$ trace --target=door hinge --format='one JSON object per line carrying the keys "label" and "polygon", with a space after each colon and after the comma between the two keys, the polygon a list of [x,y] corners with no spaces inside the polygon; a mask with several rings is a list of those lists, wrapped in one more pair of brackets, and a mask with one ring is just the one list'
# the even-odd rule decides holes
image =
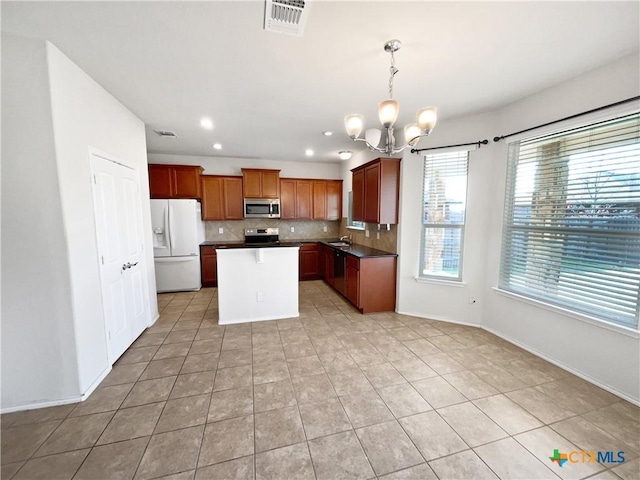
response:
{"label": "door hinge", "polygon": [[96,184],[97,184],[97,181],[95,173],[93,176],[93,183]]}
{"label": "door hinge", "polygon": [[109,340],[111,340],[111,333],[109,330],[108,335]]}
{"label": "door hinge", "polygon": [[104,256],[101,256],[101,262],[103,266],[104,264]]}

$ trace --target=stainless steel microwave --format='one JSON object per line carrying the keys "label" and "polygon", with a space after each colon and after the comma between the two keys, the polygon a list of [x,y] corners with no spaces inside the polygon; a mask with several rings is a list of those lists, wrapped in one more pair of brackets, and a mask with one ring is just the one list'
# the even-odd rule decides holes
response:
{"label": "stainless steel microwave", "polygon": [[244,198],[244,218],[280,218],[280,199],[262,199]]}

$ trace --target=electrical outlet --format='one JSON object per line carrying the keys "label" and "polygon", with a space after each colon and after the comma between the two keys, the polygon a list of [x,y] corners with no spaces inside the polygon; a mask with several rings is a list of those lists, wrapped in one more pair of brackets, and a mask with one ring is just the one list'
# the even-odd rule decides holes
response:
{"label": "electrical outlet", "polygon": [[328,230],[327,226],[323,226],[323,232],[325,232],[325,234]]}
{"label": "electrical outlet", "polygon": [[263,302],[264,300],[264,293],[262,292],[257,292],[257,302]]}
{"label": "electrical outlet", "polygon": [[470,295],[469,299],[469,303],[472,304],[476,304],[477,302],[477,297],[474,295]]}
{"label": "electrical outlet", "polygon": [[380,232],[377,232],[376,235],[376,237],[379,241],[380,237]]}
{"label": "electrical outlet", "polygon": [[370,235],[370,233],[368,229],[366,229],[365,232],[365,237],[367,237],[367,239]]}
{"label": "electrical outlet", "polygon": [[224,228],[223,227],[219,227],[218,229],[218,233],[221,234],[225,233],[224,232]]}
{"label": "electrical outlet", "polygon": [[295,232],[295,227],[293,226],[290,227],[290,232],[293,233]]}

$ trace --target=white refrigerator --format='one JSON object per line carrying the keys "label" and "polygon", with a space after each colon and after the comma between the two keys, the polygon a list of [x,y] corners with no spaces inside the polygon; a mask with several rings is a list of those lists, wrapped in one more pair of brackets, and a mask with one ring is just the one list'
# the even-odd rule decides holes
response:
{"label": "white refrigerator", "polygon": [[198,291],[201,287],[200,252],[199,245],[204,239],[204,224],[201,218],[201,207],[198,201],[191,199],[166,200],[162,199],[151,199],[151,214],[156,282],[157,293],[180,291]]}

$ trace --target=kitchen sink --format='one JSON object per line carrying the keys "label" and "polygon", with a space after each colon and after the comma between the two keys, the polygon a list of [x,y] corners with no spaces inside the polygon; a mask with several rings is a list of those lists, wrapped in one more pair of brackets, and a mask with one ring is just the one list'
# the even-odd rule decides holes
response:
{"label": "kitchen sink", "polygon": [[329,244],[330,245],[338,247],[348,247],[351,245],[347,242],[341,241],[337,241],[335,242],[328,242]]}

